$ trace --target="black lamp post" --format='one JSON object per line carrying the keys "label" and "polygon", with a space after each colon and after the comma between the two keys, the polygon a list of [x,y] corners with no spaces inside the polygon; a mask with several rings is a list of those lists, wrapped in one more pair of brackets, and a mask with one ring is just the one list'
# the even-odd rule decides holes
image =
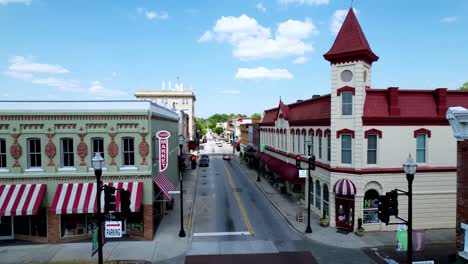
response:
{"label": "black lamp post", "polygon": [[[312,229],[310,223],[310,193],[311,195],[310,188],[313,187],[311,183],[311,169],[315,169],[315,156],[311,155],[313,156],[309,156],[308,163],[308,219],[307,226],[305,232],[308,233],[312,233]],[[310,155],[311,141],[307,142],[308,148],[308,152]]]}
{"label": "black lamp post", "polygon": [[103,255],[102,234],[102,221],[101,202],[101,198],[100,200],[101,195],[102,187],[101,189],[102,184],[101,180],[102,170],[104,164],[104,160],[101,156],[100,153],[95,153],[95,155],[92,159],[92,167],[93,167],[96,178],[96,184],[97,182],[96,189],[97,213],[98,237],[97,235],[98,243],[98,263],[101,264],[103,263]]}
{"label": "black lamp post", "polygon": [[415,172],[416,174],[417,165],[413,160],[410,154],[407,160],[403,165],[404,172],[405,172],[408,183],[408,219],[407,223],[408,227],[408,238],[407,259],[408,263],[412,263],[413,257],[413,249],[412,226],[412,185],[414,178]]}
{"label": "black lamp post", "polygon": [[183,173],[183,169],[184,169],[182,165],[183,159],[183,145],[185,141],[185,137],[183,135],[179,135],[179,146],[180,152],[178,166],[179,164],[179,168],[180,188],[180,200],[181,224],[179,235],[179,237],[185,237],[186,235],[183,226],[183,179],[182,175]]}

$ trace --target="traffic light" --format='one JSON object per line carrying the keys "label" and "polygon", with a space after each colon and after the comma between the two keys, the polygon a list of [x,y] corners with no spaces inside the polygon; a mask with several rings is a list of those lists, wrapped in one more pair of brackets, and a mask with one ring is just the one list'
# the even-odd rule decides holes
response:
{"label": "traffic light", "polygon": [[120,201],[121,213],[124,217],[131,213],[130,204],[131,206],[131,199],[130,201],[131,192],[127,190],[124,190],[120,191]]}
{"label": "traffic light", "polygon": [[197,164],[196,161],[196,156],[194,155],[193,154],[190,158],[191,162],[191,166],[192,170],[196,169]]}
{"label": "traffic light", "polygon": [[108,185],[104,186],[104,209],[105,213],[107,213],[115,211],[116,206],[115,201],[116,201],[115,192],[116,188],[115,187],[107,186]]}
{"label": "traffic light", "polygon": [[394,216],[398,216],[398,194],[396,190],[392,190],[392,191],[386,193],[388,204],[388,214],[389,216],[393,215]]}
{"label": "traffic light", "polygon": [[296,155],[296,167],[297,169],[301,169],[301,156],[300,155]]}
{"label": "traffic light", "polygon": [[310,156],[308,160],[309,170],[315,170],[315,156],[313,155],[311,156]]}
{"label": "traffic light", "polygon": [[387,224],[387,226],[389,222],[388,205],[388,197],[386,196],[379,196],[378,215],[379,220],[382,222]]}

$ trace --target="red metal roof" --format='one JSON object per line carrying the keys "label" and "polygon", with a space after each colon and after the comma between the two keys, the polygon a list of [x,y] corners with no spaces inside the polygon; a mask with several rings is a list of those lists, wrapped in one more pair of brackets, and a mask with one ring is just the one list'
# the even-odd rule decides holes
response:
{"label": "red metal roof", "polygon": [[350,8],[341,28],[331,48],[327,53],[323,55],[325,59],[333,63],[339,63],[359,60],[363,60],[370,64],[373,62],[378,60],[378,56],[373,53],[361,28],[352,8]]}
{"label": "red metal roof", "polygon": [[279,108],[272,108],[274,109],[265,110],[263,117],[262,121],[261,119],[260,125],[274,125],[274,123],[277,117],[278,109]]}
{"label": "red metal roof", "polygon": [[289,121],[288,119],[290,125],[330,125],[331,95],[329,94],[316,98],[306,100],[288,105],[289,109]]}
{"label": "red metal roof", "polygon": [[448,107],[457,106],[468,107],[468,91],[448,91],[447,89],[425,90],[400,90],[397,88],[393,87],[386,89],[366,89],[366,98],[364,106],[364,112],[363,117],[364,125],[369,124],[375,125],[379,124],[383,125],[398,124],[402,125],[407,124],[423,124],[448,125],[445,116],[446,111]]}

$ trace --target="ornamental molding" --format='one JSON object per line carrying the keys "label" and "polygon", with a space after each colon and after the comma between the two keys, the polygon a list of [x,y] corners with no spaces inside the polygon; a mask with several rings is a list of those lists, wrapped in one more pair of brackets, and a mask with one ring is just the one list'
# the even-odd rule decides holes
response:
{"label": "ornamental molding", "polygon": [[76,124],[55,124],[55,128],[58,129],[74,129],[76,128]]}
{"label": "ornamental molding", "polygon": [[[58,176],[30,177],[26,177],[22,176],[2,177],[0,180],[0,184],[9,184],[40,183],[48,182],[71,183],[95,183],[95,175],[93,174],[91,175],[67,176]],[[146,175],[102,175],[101,179],[106,182],[113,181],[126,181],[147,180],[152,178],[151,174]]]}
{"label": "ornamental molding", "polygon": [[45,151],[46,155],[49,159],[47,166],[51,167],[55,167],[54,161],[53,160],[56,155],[56,147],[52,140],[55,134],[50,134],[47,134],[48,140],[48,142],[45,147]]}
{"label": "ornamental molding", "polygon": [[134,129],[138,127],[138,123],[120,123],[118,125],[117,123],[117,127],[120,129],[125,128],[134,128]]}
{"label": "ornamental molding", "polygon": [[149,145],[146,141],[146,139],[147,133],[140,133],[142,140],[139,145],[139,152],[142,158],[142,163],[141,161],[140,165],[148,165],[146,159],[149,153]]}
{"label": "ornamental molding", "polygon": [[22,149],[20,145],[18,143],[18,137],[21,135],[19,134],[11,134],[12,138],[13,136],[14,141],[10,148],[10,153],[12,157],[13,157],[15,161],[14,160],[13,168],[21,168],[21,167],[18,161],[22,154]]}
{"label": "ornamental molding", "polygon": [[100,128],[105,129],[107,127],[107,123],[89,123],[85,125],[87,126],[86,127],[89,129],[96,129]]}
{"label": "ornamental molding", "polygon": [[77,147],[77,153],[81,160],[79,166],[86,166],[86,164],[85,159],[88,153],[88,150],[87,145],[84,141],[85,133],[79,133],[80,141],[80,142]]}
{"label": "ornamental molding", "polygon": [[118,150],[118,146],[115,141],[115,139],[116,133],[109,133],[111,140],[109,144],[107,149],[109,155],[112,159],[110,163],[111,166],[113,166],[117,165],[115,161],[115,157],[117,156]]}
{"label": "ornamental molding", "polygon": [[[148,120],[148,115],[0,115],[0,121],[32,121],[39,120],[43,121],[72,120],[131,120]],[[174,119],[169,119],[172,121]]]}
{"label": "ornamental molding", "polygon": [[9,124],[0,124],[0,130],[7,130],[9,126]]}
{"label": "ornamental molding", "polygon": [[450,124],[451,128],[452,128],[454,137],[459,141],[467,140],[468,138],[468,109],[466,109],[462,107],[451,107],[447,110],[446,117],[446,118]]}
{"label": "ornamental molding", "polygon": [[41,129],[44,127],[44,124],[21,124],[20,126],[22,130],[29,130],[36,129],[34,130]]}

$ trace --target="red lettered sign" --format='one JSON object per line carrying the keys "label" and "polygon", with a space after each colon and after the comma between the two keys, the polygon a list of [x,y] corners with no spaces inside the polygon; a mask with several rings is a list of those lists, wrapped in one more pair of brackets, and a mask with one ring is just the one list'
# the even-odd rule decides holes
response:
{"label": "red lettered sign", "polygon": [[160,130],[156,135],[156,136],[159,140],[159,171],[162,172],[166,170],[168,166],[168,140],[170,136],[170,132],[164,130]]}

